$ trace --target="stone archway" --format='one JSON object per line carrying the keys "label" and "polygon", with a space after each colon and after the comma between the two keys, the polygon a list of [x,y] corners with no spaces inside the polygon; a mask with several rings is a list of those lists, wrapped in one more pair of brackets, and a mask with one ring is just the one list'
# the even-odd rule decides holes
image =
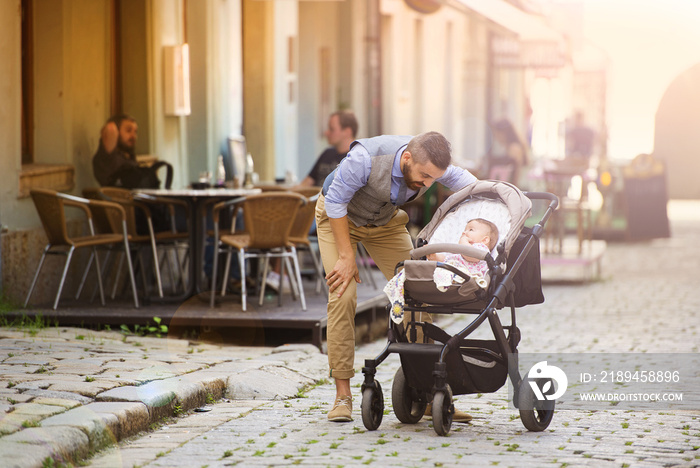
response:
{"label": "stone archway", "polygon": [[667,170],[667,178],[670,198],[700,199],[700,186],[697,175],[700,171],[700,86],[700,62],[676,77],[669,86],[661,99],[655,118],[655,140],[654,155],[665,161]]}

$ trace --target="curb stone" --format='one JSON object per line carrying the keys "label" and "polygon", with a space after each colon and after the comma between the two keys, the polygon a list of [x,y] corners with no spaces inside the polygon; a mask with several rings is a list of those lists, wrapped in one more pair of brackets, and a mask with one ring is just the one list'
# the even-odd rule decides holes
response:
{"label": "curb stone", "polygon": [[[19,417],[13,433],[0,437],[0,458],[4,466],[23,467],[43,467],[48,456],[60,463],[75,463],[95,452],[148,429],[165,418],[190,411],[214,400],[225,398],[236,400],[269,400],[290,398],[322,377],[316,367],[325,365],[325,358],[316,347],[303,345],[285,345],[274,349],[266,355],[239,361],[215,358],[218,364],[206,365],[202,369],[181,375],[151,381],[141,385],[127,385],[96,393],[94,400],[84,396],[77,398],[69,392],[48,392],[26,383],[27,391],[37,394],[33,402],[6,408],[12,410],[0,422],[8,425],[14,411]],[[25,419],[38,426],[22,428]]]}

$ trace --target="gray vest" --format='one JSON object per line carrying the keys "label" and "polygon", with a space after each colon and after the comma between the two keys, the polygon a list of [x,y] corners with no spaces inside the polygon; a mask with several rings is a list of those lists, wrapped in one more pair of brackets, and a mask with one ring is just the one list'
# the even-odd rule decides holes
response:
{"label": "gray vest", "polygon": [[[357,226],[371,225],[380,226],[387,224],[397,209],[391,202],[391,173],[396,152],[410,141],[411,136],[402,136],[385,135],[377,137],[353,141],[351,148],[357,144],[362,145],[368,152],[372,158],[372,163],[369,178],[367,184],[357,191],[348,205],[348,219]],[[424,186],[416,196],[421,196],[426,189]]]}

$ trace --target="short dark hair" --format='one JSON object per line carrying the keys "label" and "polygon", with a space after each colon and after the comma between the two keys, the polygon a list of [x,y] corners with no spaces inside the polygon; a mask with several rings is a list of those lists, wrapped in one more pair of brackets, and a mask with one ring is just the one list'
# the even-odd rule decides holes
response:
{"label": "short dark hair", "polygon": [[412,138],[408,143],[407,150],[411,155],[414,161],[419,164],[424,164],[429,161],[441,170],[447,169],[451,162],[451,146],[449,142],[440,132],[430,131],[418,135]]}
{"label": "short dark hair", "polygon": [[350,128],[352,132],[352,137],[355,138],[357,134],[359,126],[358,122],[354,113],[350,110],[340,110],[335,112],[330,116],[337,116],[341,129]]}
{"label": "short dark hair", "polygon": [[133,117],[127,114],[117,114],[113,116],[106,122],[113,122],[118,127],[116,128],[120,128],[121,123],[125,120],[130,121],[136,123],[136,119]]}

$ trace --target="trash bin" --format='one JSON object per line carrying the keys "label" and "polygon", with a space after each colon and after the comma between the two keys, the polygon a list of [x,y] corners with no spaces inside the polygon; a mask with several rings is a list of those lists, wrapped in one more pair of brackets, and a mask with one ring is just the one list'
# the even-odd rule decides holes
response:
{"label": "trash bin", "polygon": [[639,154],[623,171],[624,186],[623,191],[626,203],[627,240],[643,240],[670,237],[670,231],[667,210],[668,197],[665,166],[663,162],[649,154]]}

